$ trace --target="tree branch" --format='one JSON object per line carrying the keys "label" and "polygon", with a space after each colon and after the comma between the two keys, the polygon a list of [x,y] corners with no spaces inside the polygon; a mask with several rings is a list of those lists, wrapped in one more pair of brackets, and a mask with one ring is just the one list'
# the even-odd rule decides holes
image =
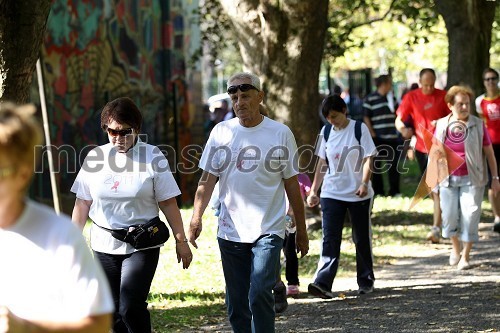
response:
{"label": "tree branch", "polygon": [[350,27],[350,31],[362,26],[367,25],[384,20],[392,11],[395,4],[397,0],[392,0],[390,5],[386,12],[380,17],[374,18],[367,21],[355,24],[354,24]]}

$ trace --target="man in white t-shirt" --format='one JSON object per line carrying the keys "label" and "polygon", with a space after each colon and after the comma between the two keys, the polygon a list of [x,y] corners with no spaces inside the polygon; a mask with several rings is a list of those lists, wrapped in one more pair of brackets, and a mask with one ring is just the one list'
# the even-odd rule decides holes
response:
{"label": "man in white t-shirt", "polygon": [[42,143],[41,131],[32,114],[35,108],[21,109],[10,104],[0,104],[0,266],[2,270],[0,277],[0,332],[81,332],[108,333],[111,326],[111,315],[114,307],[110,290],[101,266],[94,260],[83,237],[68,217],[56,215],[53,210],[25,198],[26,191],[33,174],[35,147]]}
{"label": "man in white t-shirt", "polygon": [[272,291],[279,275],[280,255],[285,234],[285,190],[296,217],[297,230],[296,243],[303,257],[308,251],[308,239],[305,224],[304,207],[297,178],[298,170],[296,141],[289,128],[260,114],[259,106],[264,96],[258,77],[250,73],[237,73],[228,80],[228,91],[237,117],[216,125],[211,133],[200,161],[203,172],[195,197],[194,210],[189,232],[189,240],[197,248],[196,240],[202,231],[202,215],[208,204],[217,179],[219,179],[219,200],[221,204],[217,234],[226,284],[226,297],[229,319],[234,332],[274,332],[274,300]]}

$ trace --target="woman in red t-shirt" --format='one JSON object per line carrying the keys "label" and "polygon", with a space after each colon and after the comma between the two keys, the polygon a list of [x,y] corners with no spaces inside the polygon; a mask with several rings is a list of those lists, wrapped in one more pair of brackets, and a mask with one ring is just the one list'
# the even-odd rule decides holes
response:
{"label": "woman in red t-shirt", "polygon": [[[486,89],[486,93],[481,95],[476,98],[476,110],[479,115],[484,121],[491,139],[496,160],[500,160],[500,90],[498,86],[499,76],[498,72],[491,68],[486,68],[483,72],[483,83]],[[494,229],[498,232],[500,232],[500,196],[495,197],[489,185],[488,195],[495,217],[495,225]]]}

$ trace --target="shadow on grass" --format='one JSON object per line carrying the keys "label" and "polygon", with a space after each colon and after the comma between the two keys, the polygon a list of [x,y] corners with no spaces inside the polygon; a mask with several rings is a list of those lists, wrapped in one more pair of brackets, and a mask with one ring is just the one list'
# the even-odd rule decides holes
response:
{"label": "shadow on grass", "polygon": [[[173,332],[185,332],[191,330],[200,328],[200,325],[206,326],[215,325],[225,322],[226,318],[226,309],[224,303],[224,293],[212,293],[204,292],[200,293],[192,291],[171,294],[163,293],[154,293],[149,295],[149,301],[153,303],[150,309],[152,323],[154,324],[154,333]],[[158,301],[168,306],[159,307],[155,307],[154,303],[158,303]]]}
{"label": "shadow on grass", "polygon": [[148,302],[157,301],[173,301],[171,300],[180,301],[186,301],[195,300],[205,302],[209,302],[217,300],[224,297],[224,293],[201,292],[191,291],[187,291],[172,293],[150,293],[148,297]]}
{"label": "shadow on grass", "polygon": [[372,219],[372,225],[404,225],[425,224],[432,225],[433,217],[433,213],[426,213],[404,210],[383,210],[373,214]]}

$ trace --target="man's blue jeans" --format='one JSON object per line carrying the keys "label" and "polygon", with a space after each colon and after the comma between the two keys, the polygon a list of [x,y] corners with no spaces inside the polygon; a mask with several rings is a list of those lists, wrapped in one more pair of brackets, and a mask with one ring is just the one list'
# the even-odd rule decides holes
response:
{"label": "man's blue jeans", "polygon": [[276,235],[263,235],[253,243],[241,243],[218,239],[226,285],[226,303],[230,323],[235,333],[271,333],[275,331],[275,318],[273,289],[278,277],[280,265],[280,254],[283,244],[283,239]]}

